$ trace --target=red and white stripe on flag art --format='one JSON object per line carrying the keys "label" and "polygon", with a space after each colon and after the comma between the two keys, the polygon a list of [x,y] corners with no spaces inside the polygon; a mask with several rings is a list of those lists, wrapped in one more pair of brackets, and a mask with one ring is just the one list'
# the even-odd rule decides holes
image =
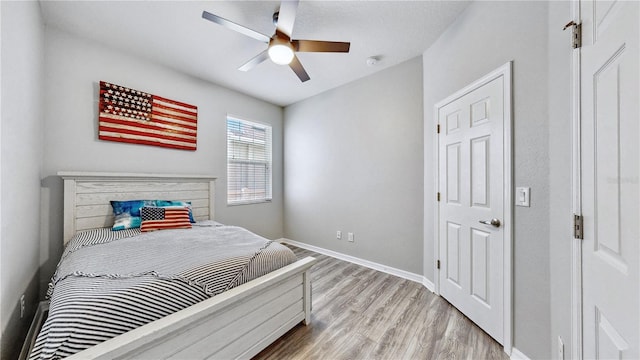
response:
{"label": "red and white stripe on flag art", "polygon": [[196,150],[197,138],[197,107],[189,104],[171,100],[147,93],[101,81],[100,86],[99,111],[99,139],[103,140],[142,144],[188,150]]}
{"label": "red and white stripe on flag art", "polygon": [[140,228],[142,232],[170,229],[187,229],[192,227],[189,217],[189,210],[185,207],[141,207],[141,224]]}

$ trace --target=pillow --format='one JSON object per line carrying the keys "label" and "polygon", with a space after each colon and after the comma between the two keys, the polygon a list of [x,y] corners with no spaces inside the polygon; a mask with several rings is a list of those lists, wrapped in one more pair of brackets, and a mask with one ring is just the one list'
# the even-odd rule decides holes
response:
{"label": "pillow", "polygon": [[160,207],[184,207],[188,209],[188,211],[189,219],[191,223],[195,223],[196,221],[194,219],[192,212],[192,207],[191,202],[180,201],[164,200],[155,200],[155,206]]}
{"label": "pillow", "polygon": [[136,228],[139,228],[141,223],[140,212],[141,208],[145,206],[153,206],[156,204],[152,201],[146,200],[128,200],[126,201],[111,201],[111,204],[115,218],[114,224],[112,228],[113,231]]}
{"label": "pillow", "polygon": [[140,228],[142,232],[170,229],[183,229],[192,227],[189,217],[189,209],[185,207],[146,207],[146,206],[141,209],[141,224]]}

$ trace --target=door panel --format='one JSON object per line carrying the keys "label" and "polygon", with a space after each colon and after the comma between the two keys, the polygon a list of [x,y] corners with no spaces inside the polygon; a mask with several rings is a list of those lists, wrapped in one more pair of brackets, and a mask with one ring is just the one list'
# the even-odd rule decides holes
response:
{"label": "door panel", "polygon": [[599,310],[597,306],[595,308],[595,333],[597,341],[596,345],[595,358],[602,359],[622,359],[625,351],[629,350],[629,345],[608,320]]}
{"label": "door panel", "polygon": [[489,121],[488,111],[489,99],[485,98],[471,105],[471,118],[472,126],[476,126],[480,125],[484,122]]}
{"label": "door panel", "polygon": [[490,148],[490,137],[486,136],[478,139],[471,140],[471,206],[489,208],[490,206],[490,183],[490,156],[489,152]]}
{"label": "door panel", "polygon": [[499,342],[503,343],[504,331],[504,249],[505,235],[504,228],[478,223],[482,220],[504,219],[504,160],[505,80],[503,75],[477,83],[459,95],[454,95],[438,105],[438,123],[443,124],[445,131],[439,136],[439,187],[443,194],[438,211],[439,215],[440,257],[443,267],[439,273],[440,294]]}
{"label": "door panel", "polygon": [[451,113],[446,116],[446,134],[450,134],[454,132],[459,129],[459,113],[460,112],[456,111],[452,113]]}
{"label": "door panel", "polygon": [[491,301],[489,298],[490,292],[489,284],[491,283],[490,274],[490,257],[491,245],[490,247],[491,234],[487,232],[476,229],[472,229],[471,243],[472,241],[471,254],[472,271],[471,274],[471,295],[478,301],[485,304],[489,308]]}
{"label": "door panel", "polygon": [[452,222],[448,222],[447,234],[446,259],[446,279],[451,283],[455,285],[459,288],[461,288],[460,279],[460,229],[460,225]]}
{"label": "door panel", "polygon": [[640,159],[639,64],[638,49],[640,40],[638,24],[640,17],[640,7],[636,1],[581,1],[581,11],[584,37],[581,52],[581,108],[582,210],[584,218],[584,241],[582,249],[583,304],[583,354],[586,359],[640,359],[640,246]]}
{"label": "door panel", "polygon": [[460,200],[459,196],[460,192],[460,143],[454,143],[447,145],[447,156],[446,154],[447,171],[446,175],[447,179],[446,201],[450,204],[459,204]]}

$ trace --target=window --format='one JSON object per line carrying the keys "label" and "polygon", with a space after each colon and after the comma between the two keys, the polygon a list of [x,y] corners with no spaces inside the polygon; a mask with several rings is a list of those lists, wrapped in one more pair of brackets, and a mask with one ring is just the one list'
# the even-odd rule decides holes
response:
{"label": "window", "polygon": [[272,131],[270,126],[256,123],[231,117],[227,117],[227,201],[230,205],[264,202],[272,200],[271,187]]}

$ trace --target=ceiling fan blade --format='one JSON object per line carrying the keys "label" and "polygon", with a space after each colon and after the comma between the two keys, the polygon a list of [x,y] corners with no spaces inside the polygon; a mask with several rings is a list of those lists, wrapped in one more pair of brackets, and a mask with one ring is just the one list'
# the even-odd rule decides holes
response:
{"label": "ceiling fan blade", "polygon": [[295,54],[293,59],[289,65],[293,71],[294,71],[301,81],[302,82],[304,82],[310,79],[309,75],[308,75],[303,66],[296,55],[295,57]]}
{"label": "ceiling fan blade", "polygon": [[203,10],[202,17],[205,19],[213,22],[235,31],[265,43],[269,43],[270,37],[258,32],[218,16]]}
{"label": "ceiling fan blade", "polygon": [[281,32],[285,34],[290,38],[292,34],[293,27],[295,20],[298,4],[299,0],[283,0],[281,3],[278,15],[278,19],[276,27]]}
{"label": "ceiling fan blade", "polygon": [[293,45],[295,50],[299,52],[340,52],[345,53],[349,52],[350,46],[350,42],[335,42],[327,41],[305,40],[292,40],[291,42]]}
{"label": "ceiling fan blade", "polygon": [[237,69],[245,72],[250,70],[259,64],[263,62],[269,58],[267,49],[259,54],[248,61],[240,67]]}

